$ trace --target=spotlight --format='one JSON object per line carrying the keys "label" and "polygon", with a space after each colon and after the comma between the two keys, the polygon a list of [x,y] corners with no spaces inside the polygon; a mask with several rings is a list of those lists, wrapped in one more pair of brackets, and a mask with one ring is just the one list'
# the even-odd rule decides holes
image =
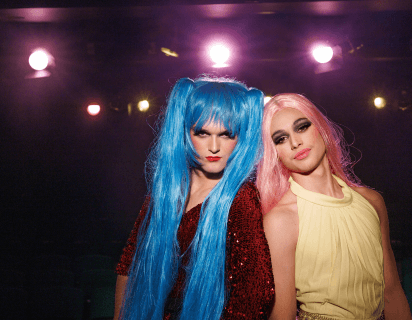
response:
{"label": "spotlight", "polygon": [[230,54],[230,53],[229,49],[225,46],[221,44],[216,44],[211,47],[209,51],[209,54],[212,60],[215,64],[212,66],[215,68],[219,68],[226,67],[229,65],[227,64],[226,63],[229,58]]}
{"label": "spotlight", "polygon": [[381,109],[385,107],[386,105],[386,100],[384,98],[380,97],[376,97],[374,100],[374,104],[377,109]]}
{"label": "spotlight", "polygon": [[144,112],[148,110],[149,108],[149,102],[147,100],[143,100],[138,102],[138,109],[142,112]]}
{"label": "spotlight", "polygon": [[41,48],[37,48],[39,49],[34,50],[30,56],[29,57],[28,61],[31,68],[35,70],[34,73],[29,74],[24,77],[28,79],[33,78],[42,78],[50,76],[52,74],[47,70],[46,69],[47,67],[54,66],[54,59],[52,55],[46,50]]}
{"label": "spotlight", "polygon": [[329,46],[319,45],[313,49],[312,54],[315,60],[320,63],[326,63],[330,61],[332,59],[333,55],[333,49]]}
{"label": "spotlight", "polygon": [[49,62],[48,53],[45,51],[40,49],[35,51],[30,55],[29,59],[29,63],[31,67],[35,70],[39,71],[43,70],[48,66]]}
{"label": "spotlight", "polygon": [[319,45],[312,50],[312,54],[314,58],[318,63],[315,67],[314,72],[316,74],[328,72],[335,70],[341,69],[343,64],[342,53],[342,49],[339,45],[332,47],[323,45]]}
{"label": "spotlight", "polygon": [[100,105],[96,104],[90,104],[89,106],[88,104],[87,111],[91,116],[95,116],[100,113],[101,108]]}

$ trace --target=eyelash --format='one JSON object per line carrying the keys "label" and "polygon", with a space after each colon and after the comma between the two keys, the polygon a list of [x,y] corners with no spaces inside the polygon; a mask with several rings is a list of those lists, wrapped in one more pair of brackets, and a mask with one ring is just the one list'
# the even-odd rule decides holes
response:
{"label": "eyelash", "polygon": [[313,123],[308,122],[306,123],[304,123],[298,127],[297,132],[301,132],[304,131],[309,128],[312,124]]}
{"label": "eyelash", "polygon": [[[299,125],[295,131],[299,133],[306,131],[312,124],[311,122],[306,122],[300,125]],[[273,140],[275,145],[277,145],[283,143],[287,137],[287,135],[283,135],[278,137],[277,137],[274,139]]]}
{"label": "eyelash", "polygon": [[[195,137],[196,136],[203,137],[209,135],[209,133],[205,131],[201,130],[200,130],[196,132],[194,132]],[[230,139],[234,139],[236,137],[233,135],[229,135],[231,134],[227,131],[223,132],[218,135],[221,137],[226,137]]]}

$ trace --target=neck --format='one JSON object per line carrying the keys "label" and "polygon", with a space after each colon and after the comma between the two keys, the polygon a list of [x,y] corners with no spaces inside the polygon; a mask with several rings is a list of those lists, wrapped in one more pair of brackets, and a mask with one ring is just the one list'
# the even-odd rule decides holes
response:
{"label": "neck", "polygon": [[199,169],[192,169],[191,174],[191,194],[201,192],[205,190],[209,190],[209,192],[213,189],[223,176],[223,172],[217,173],[207,173]]}
{"label": "neck", "polygon": [[186,211],[188,211],[199,204],[203,202],[205,198],[209,195],[210,192],[216,185],[220,180],[223,174],[208,174],[200,170],[196,169],[192,169],[191,175],[190,192],[188,197],[186,200]]}
{"label": "neck", "polygon": [[330,169],[328,161],[326,156],[325,156],[319,166],[314,170],[308,173],[303,173],[291,172],[292,178],[301,186],[307,190],[318,193],[330,196],[336,198],[343,198],[343,193],[341,188],[337,181],[333,178],[332,173]]}

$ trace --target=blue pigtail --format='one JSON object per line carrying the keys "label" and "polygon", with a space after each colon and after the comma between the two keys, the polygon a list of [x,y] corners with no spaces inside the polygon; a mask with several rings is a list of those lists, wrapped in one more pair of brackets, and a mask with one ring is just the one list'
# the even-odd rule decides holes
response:
{"label": "blue pigtail", "polygon": [[[261,124],[263,109],[263,93],[256,89],[249,89],[241,83],[228,79],[201,78],[194,81],[186,78],[178,81],[169,96],[167,107],[159,135],[146,163],[146,170],[150,199],[148,211],[138,233],[137,248],[130,270],[120,319],[159,320],[163,319],[166,300],[175,283],[179,266],[179,258],[181,254],[190,254],[190,260],[186,270],[186,278],[180,320],[191,320],[196,319],[219,320],[222,316],[226,301],[230,294],[227,290],[227,281],[225,277],[227,224],[230,207],[241,185],[250,178],[261,153]],[[187,252],[180,252],[177,233],[184,210],[187,197],[189,193],[191,169],[198,166],[197,155],[190,138],[190,128],[198,129],[210,122],[222,124],[233,135],[237,135],[237,144],[229,158],[222,178],[203,202],[196,234]]]}
{"label": "blue pigtail", "polygon": [[151,197],[147,213],[138,234],[135,257],[129,271],[129,276],[121,315],[121,319],[162,319],[165,303],[177,276],[179,249],[177,241],[177,233],[189,188],[189,175],[190,171],[185,160],[185,150],[183,138],[184,130],[183,126],[187,97],[193,89],[193,81],[189,79],[182,79],[177,82],[169,96],[167,108],[159,134],[146,163],[146,168],[149,193]]}

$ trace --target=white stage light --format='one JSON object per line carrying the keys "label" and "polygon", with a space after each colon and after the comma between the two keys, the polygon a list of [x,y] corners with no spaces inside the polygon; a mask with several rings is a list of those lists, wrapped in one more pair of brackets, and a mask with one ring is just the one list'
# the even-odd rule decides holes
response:
{"label": "white stage light", "polygon": [[333,55],[333,50],[330,46],[326,46],[320,45],[313,49],[312,54],[316,61],[320,63],[326,63],[330,61],[332,59]]}
{"label": "white stage light", "polygon": [[225,46],[221,44],[217,44],[212,46],[209,52],[210,56],[212,60],[215,64],[213,67],[218,68],[226,67],[229,65],[227,64],[226,63],[229,58],[230,54],[230,53],[229,49]]}
{"label": "white stage light", "polygon": [[92,104],[87,107],[87,111],[90,115],[95,116],[98,114],[99,114],[101,107],[100,109],[100,105],[94,104]]}
{"label": "white stage light", "polygon": [[46,51],[42,50],[36,50],[30,55],[29,59],[29,63],[31,67],[35,70],[39,71],[43,70],[48,66],[49,62],[49,55]]}

